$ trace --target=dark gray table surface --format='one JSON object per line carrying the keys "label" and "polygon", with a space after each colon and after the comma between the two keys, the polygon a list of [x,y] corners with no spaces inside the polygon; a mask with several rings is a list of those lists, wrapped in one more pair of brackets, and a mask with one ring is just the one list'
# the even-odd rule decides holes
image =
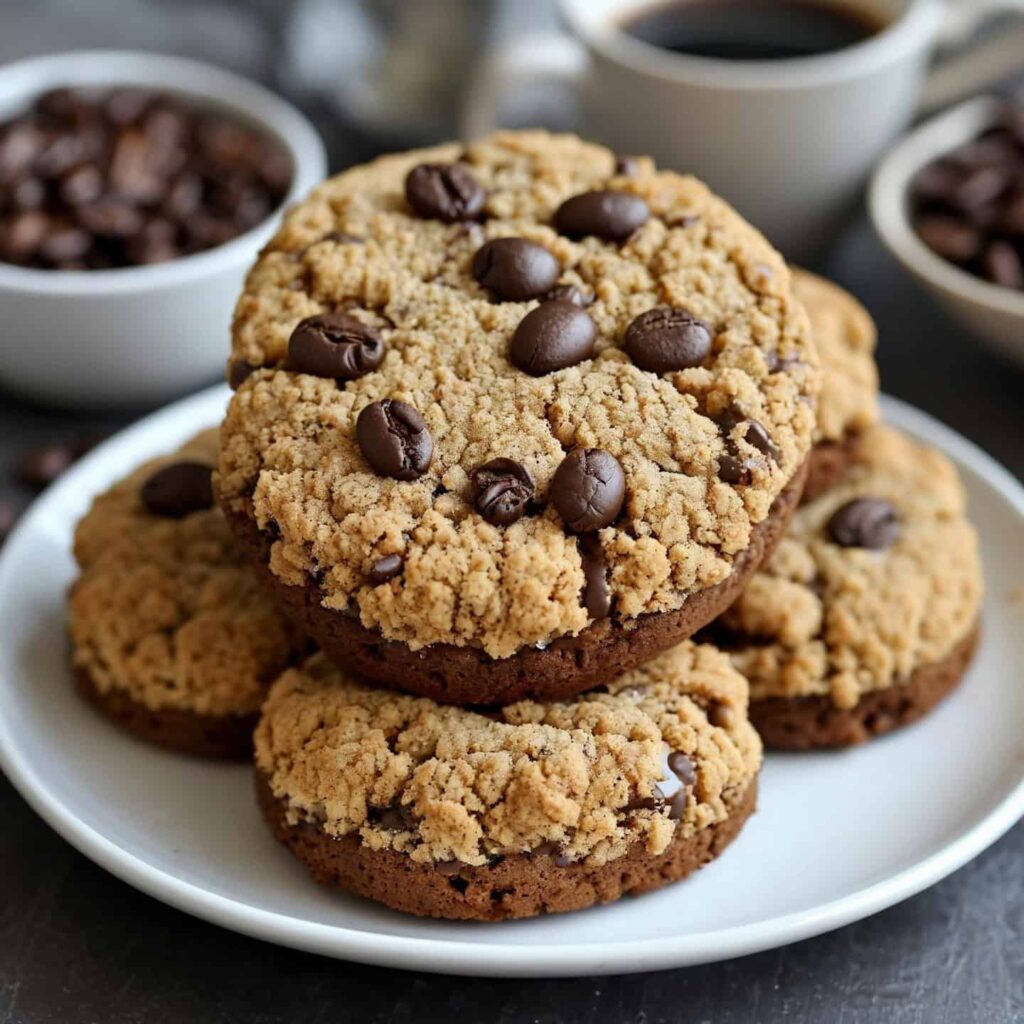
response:
{"label": "dark gray table surface", "polygon": [[[1019,826],[973,862],[933,888],[883,913],[823,937],[731,962],[682,970],[621,977],[531,982],[449,978],[364,967],[281,949],[207,925],[148,898],[100,870],[48,829],[0,776],[0,1024],[171,1022],[374,1022],[546,1024],[574,1022],[653,1024],[664,1021],[746,1024],[778,1021],[905,1024],[1024,1023],[1024,827]],[[944,317],[886,256],[862,221],[851,227],[821,268],[855,291],[874,313],[881,331],[880,361],[884,389],[928,410],[978,443],[1020,477],[1024,476],[1024,374],[996,360]],[[86,426],[114,427],[126,417],[84,418],[32,409],[0,395],[0,482],[24,446],[63,437]],[[19,492],[3,481],[0,496]],[[942,799],[939,791],[921,799]]]}

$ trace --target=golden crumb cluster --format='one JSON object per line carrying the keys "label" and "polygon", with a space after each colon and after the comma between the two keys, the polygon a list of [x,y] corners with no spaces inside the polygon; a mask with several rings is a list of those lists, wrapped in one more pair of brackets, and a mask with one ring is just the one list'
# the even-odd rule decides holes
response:
{"label": "golden crumb cluster", "polygon": [[[915,443],[891,428],[878,426],[864,432],[855,463],[839,484],[798,510],[789,530],[766,567],[757,573],[739,600],[719,621],[730,631],[731,655],[736,666],[750,681],[752,699],[828,694],[838,707],[852,708],[863,694],[907,680],[916,669],[942,661],[972,630],[978,618],[983,590],[976,534],[966,518],[964,494],[954,466],[938,451]],[[857,497],[883,498],[898,511],[900,534],[891,546],[881,551],[837,546],[828,536],[827,525],[835,510]]]}
{"label": "golden crumb cluster", "polygon": [[794,269],[792,273],[793,293],[807,311],[823,372],[821,392],[818,403],[816,441],[838,442],[871,426],[878,418],[878,372],[873,356],[877,335],[874,323],[867,311],[850,293],[832,282],[800,269]]}
{"label": "golden crumb cluster", "polygon": [[[606,688],[563,703],[522,702],[484,713],[370,688],[356,682],[319,655],[283,675],[271,688],[256,735],[256,762],[276,797],[287,802],[290,823],[310,822],[331,836],[357,835],[369,849],[394,849],[421,863],[453,861],[482,866],[490,858],[556,846],[565,858],[599,865],[620,857],[637,842],[654,856],[664,851],[680,827],[686,836],[724,820],[758,773],[762,745],[747,719],[747,685],[720,651],[686,642]],[[665,764],[668,752],[685,753],[696,774],[681,817],[673,821],[663,803],[637,808],[670,773]]]}
{"label": "golden crumb cluster", "polygon": [[298,654],[292,635],[249,568],[241,562],[221,512],[216,507],[173,520],[148,513],[139,499],[140,487],[156,469],[184,458],[216,465],[217,430],[199,435],[176,454],[150,461],[98,498],[77,527],[73,549],[81,571],[70,593],[70,623],[75,667],[86,672],[99,693],[118,690],[151,709],[182,709],[205,715],[244,715],[256,712],[271,680]]}
{"label": "golden crumb cluster", "polygon": [[[288,585],[314,587],[325,608],[357,612],[363,625],[414,649],[441,643],[479,647],[496,658],[581,631],[590,619],[580,599],[585,577],[577,543],[546,500],[553,473],[574,446],[604,448],[620,461],[626,476],[626,503],[618,522],[599,531],[616,613],[622,619],[679,608],[688,596],[721,582],[780,492],[807,457],[811,443],[819,375],[806,315],[791,293],[789,270],[764,238],[698,181],[639,162],[635,175],[616,175],[613,153],[570,136],[528,132],[499,134],[464,148],[453,145],[382,158],[327,181],[290,214],[249,275],[233,321],[233,364],[258,367],[238,389],[224,423],[218,485],[221,499],[232,512],[249,515],[275,538],[270,569]],[[535,302],[495,302],[471,275],[472,256],[486,240],[517,235],[545,246],[563,267],[559,283],[581,289],[598,332],[595,359],[539,377],[526,376],[508,361],[509,337]],[[283,369],[290,332],[306,316],[340,308],[380,330],[386,351],[380,369],[345,384]],[[355,436],[355,418],[367,404],[384,398],[401,399],[423,414],[434,442],[433,461],[424,476],[407,483],[381,477],[365,461]],[[682,306],[712,326],[713,350],[705,366],[659,375],[634,366],[621,347],[626,327],[637,315],[659,305]],[[417,163],[462,160],[489,195],[481,223],[447,224],[414,216],[403,196],[404,176]],[[551,214],[568,196],[605,186],[642,195],[653,215],[622,245],[590,237],[575,242],[555,231]],[[535,482],[539,510],[504,528],[486,523],[469,502],[472,470],[499,456],[522,462]],[[740,425],[726,437],[715,421],[731,409],[764,425],[778,459],[748,443]],[[730,449],[752,466],[750,483],[730,484],[718,478],[718,461]],[[390,554],[402,558],[401,575],[375,586],[367,579],[372,564]]]}

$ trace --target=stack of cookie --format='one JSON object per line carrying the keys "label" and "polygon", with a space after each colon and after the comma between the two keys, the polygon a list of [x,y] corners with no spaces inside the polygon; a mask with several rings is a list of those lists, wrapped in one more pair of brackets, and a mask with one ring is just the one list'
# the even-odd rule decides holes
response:
{"label": "stack of cookie", "polygon": [[[719,854],[754,808],[762,745],[751,719],[784,746],[846,742],[913,716],[915,695],[936,695],[969,650],[979,593],[973,540],[954,473],[945,461],[876,425],[871,320],[840,291],[790,270],[760,235],[697,181],[568,137],[529,132],[384,158],[330,180],[290,214],[251,272],[236,311],[229,379],[236,391],[219,434],[142,469],[96,502],[75,539],[82,573],[70,599],[79,686],[108,713],[151,740],[201,753],[246,754],[255,713],[256,794],[271,829],[318,878],[410,913],[488,921],[583,907],[674,882]],[[810,306],[827,362],[824,389],[809,321]],[[814,499],[796,510],[809,471]],[[937,549],[946,573],[927,573]]]}

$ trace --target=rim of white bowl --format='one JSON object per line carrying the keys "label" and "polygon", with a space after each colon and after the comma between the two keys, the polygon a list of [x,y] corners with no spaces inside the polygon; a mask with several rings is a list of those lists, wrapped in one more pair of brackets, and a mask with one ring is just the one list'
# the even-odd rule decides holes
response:
{"label": "rim of white bowl", "polygon": [[200,61],[170,55],[129,50],[92,50],[50,54],[18,61],[0,68],[0,109],[10,109],[48,89],[60,86],[139,86],[175,93],[232,113],[258,127],[284,146],[292,160],[293,176],[287,195],[268,217],[244,233],[217,247],[149,266],[80,271],[45,270],[0,263],[0,289],[23,293],[89,295],[155,290],[217,273],[225,266],[250,259],[255,244],[271,233],[283,210],[305,196],[326,174],[326,155],[322,141],[312,124],[297,108],[267,88],[251,80]]}
{"label": "rim of white bowl", "polygon": [[908,200],[910,183],[915,175],[928,164],[974,138],[993,123],[1001,105],[998,96],[986,95],[968,100],[929,120],[911,132],[892,149],[874,172],[868,191],[868,208],[876,232],[893,255],[917,276],[935,287],[974,304],[1024,318],[1024,294],[993,284],[950,263],[930,250],[913,229],[910,221]]}

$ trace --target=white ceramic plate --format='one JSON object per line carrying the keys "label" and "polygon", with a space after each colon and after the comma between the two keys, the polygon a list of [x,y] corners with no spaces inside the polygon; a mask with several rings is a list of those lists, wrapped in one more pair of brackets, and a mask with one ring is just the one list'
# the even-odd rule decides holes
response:
{"label": "white ceramic plate", "polygon": [[1024,813],[1024,692],[1019,667],[1024,660],[1024,490],[978,449],[925,415],[890,399],[883,406],[889,421],[947,451],[963,473],[983,545],[988,592],[981,653],[961,688],[924,722],[858,750],[834,754],[772,755],[762,772],[760,809],[724,857],[678,887],[581,913],[490,926],[416,920],[314,885],[303,868],[269,837],[254,806],[247,767],[214,765],[160,752],[117,732],[73,694],[66,662],[64,594],[74,572],[69,549],[73,525],[92,497],[144,458],[167,451],[220,416],[227,392],[220,387],[171,406],[107,442],[70,471],[41,498],[5,547],[0,566],[0,766],[35,809],[72,844],[115,875],[161,900],[220,925],[285,945],[364,962],[430,971],[516,976],[618,973],[673,967],[739,956],[825,932],[894,904],[945,877],[993,842]]}

